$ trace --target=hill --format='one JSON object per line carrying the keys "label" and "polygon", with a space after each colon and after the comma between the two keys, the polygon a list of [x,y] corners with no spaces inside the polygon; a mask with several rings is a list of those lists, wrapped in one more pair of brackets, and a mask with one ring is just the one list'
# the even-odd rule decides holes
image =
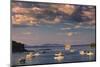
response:
{"label": "hill", "polygon": [[21,43],[14,41],[12,41],[12,52],[23,52],[27,51],[24,47],[25,45]]}

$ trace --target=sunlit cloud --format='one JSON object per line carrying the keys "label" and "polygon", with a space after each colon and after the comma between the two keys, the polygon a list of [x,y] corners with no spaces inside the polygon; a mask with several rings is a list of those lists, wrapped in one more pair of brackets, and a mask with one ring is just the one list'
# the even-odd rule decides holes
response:
{"label": "sunlit cloud", "polygon": [[75,10],[75,6],[69,5],[62,5],[58,7],[58,10],[63,12],[69,15],[73,14],[73,13]]}
{"label": "sunlit cloud", "polygon": [[50,20],[44,18],[39,20],[42,22],[48,24],[57,24],[61,22],[61,18],[59,17],[55,17],[54,19]]}
{"label": "sunlit cloud", "polygon": [[56,8],[57,10],[65,13],[66,14],[70,15],[74,13],[75,9],[76,9],[74,5],[51,5],[52,8]]}
{"label": "sunlit cloud", "polygon": [[37,7],[32,7],[31,10],[33,11],[30,11],[34,14],[43,14],[45,10],[45,9]]}
{"label": "sunlit cloud", "polygon": [[[30,8],[19,6],[19,3],[18,5],[14,5],[12,8],[12,12],[15,13],[23,14],[28,13],[30,13],[31,8]],[[21,3],[20,3],[21,5],[23,4]]]}
{"label": "sunlit cloud", "polygon": [[23,15],[17,14],[13,16],[12,15],[12,20],[13,22],[11,23],[16,24],[21,24],[25,23],[26,24],[30,24],[34,25],[38,23],[37,19],[34,17]]}
{"label": "sunlit cloud", "polygon": [[[65,24],[65,25],[74,26],[75,23],[71,23],[67,22],[65,23],[65,22],[63,23],[63,21],[67,21],[68,18],[70,18],[74,21],[74,18],[71,18],[75,13],[75,17],[77,17],[76,15],[79,14],[79,17],[83,19],[79,22],[76,21],[76,23],[80,23],[80,24],[75,26],[74,28],[80,28],[81,24],[85,23],[86,24],[91,25],[95,25],[96,21],[95,23],[95,8],[91,6],[90,7],[84,6],[86,7],[77,7],[76,5],[64,4],[44,4],[46,3],[41,4],[37,3],[39,4],[33,4],[35,3],[31,4],[19,2],[16,2],[12,3],[13,8],[12,6],[12,9],[13,16],[12,17],[12,23],[15,24],[19,25],[22,24],[31,25],[29,26],[33,25],[37,25],[38,27],[38,25],[43,23],[48,24],[57,24],[61,23]],[[79,12],[76,10],[81,8],[83,10],[79,10],[81,11]],[[69,29],[71,28],[67,28],[65,29]],[[28,6],[29,4],[30,6],[30,7]]]}

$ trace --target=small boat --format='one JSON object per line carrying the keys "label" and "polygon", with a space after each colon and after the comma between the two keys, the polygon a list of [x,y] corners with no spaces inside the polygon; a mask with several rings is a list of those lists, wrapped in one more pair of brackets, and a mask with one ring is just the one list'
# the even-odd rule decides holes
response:
{"label": "small boat", "polygon": [[63,60],[64,58],[64,56],[57,56],[53,58],[59,62]]}
{"label": "small boat", "polygon": [[92,56],[95,54],[91,51],[82,51],[84,50],[80,51],[80,55]]}
{"label": "small boat", "polygon": [[91,51],[87,51],[86,54],[88,56],[93,56],[95,54]]}
{"label": "small boat", "polygon": [[31,61],[33,58],[33,53],[31,52],[28,53],[30,54],[27,54],[25,59]]}
{"label": "small boat", "polygon": [[80,55],[86,55],[85,51],[81,50],[80,53]]}
{"label": "small boat", "polygon": [[54,59],[58,61],[59,62],[61,62],[64,58],[64,54],[60,51],[59,51],[55,53]]}
{"label": "small boat", "polygon": [[33,55],[34,56],[37,57],[35,56],[40,56],[40,53],[38,52]]}
{"label": "small boat", "polygon": [[71,44],[65,44],[64,46],[65,54],[74,54],[79,53],[74,49],[72,48]]}
{"label": "small boat", "polygon": [[64,46],[65,50],[70,50],[71,49],[71,45],[69,44],[65,44]]}
{"label": "small boat", "polygon": [[64,55],[61,51],[57,51],[55,54],[55,56],[64,56]]}

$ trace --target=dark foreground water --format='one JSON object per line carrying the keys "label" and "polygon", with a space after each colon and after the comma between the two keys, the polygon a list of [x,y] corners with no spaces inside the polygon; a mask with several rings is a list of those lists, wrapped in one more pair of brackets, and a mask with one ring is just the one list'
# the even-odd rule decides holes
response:
{"label": "dark foreground water", "polygon": [[[95,48],[90,48],[90,46],[85,46],[87,45],[83,46],[72,46],[72,49],[76,50],[73,52],[65,51],[63,46],[60,46],[54,47],[53,46],[49,47],[51,46],[47,47],[49,46],[43,47],[30,47],[32,48],[29,47],[25,48],[32,51],[33,49],[35,52],[39,52],[40,54],[40,56],[34,57],[33,57],[32,61],[27,61],[23,64],[18,63],[18,59],[25,56],[25,55],[29,53],[30,52],[17,53],[13,53],[12,56],[12,65],[27,65],[34,64],[32,65],[42,64],[46,64],[59,63],[63,63],[76,62],[80,62],[91,61],[95,61],[96,60],[95,56],[96,57],[94,53],[94,55],[90,56],[84,55],[85,56],[80,55],[79,51],[81,50],[85,50],[94,52],[95,53]],[[54,55],[57,50],[58,50],[64,53],[64,58],[59,60],[58,58],[58,60],[53,58],[55,58],[55,55]]]}

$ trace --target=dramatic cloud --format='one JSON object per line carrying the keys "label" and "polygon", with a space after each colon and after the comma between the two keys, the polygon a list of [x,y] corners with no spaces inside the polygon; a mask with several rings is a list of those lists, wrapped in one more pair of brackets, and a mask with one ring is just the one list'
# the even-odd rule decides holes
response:
{"label": "dramatic cloud", "polygon": [[59,6],[58,10],[63,12],[69,15],[73,14],[75,10],[75,6],[69,5],[62,5],[60,6]]}
{"label": "dramatic cloud", "polygon": [[59,11],[64,12],[66,14],[70,15],[74,13],[75,9],[76,9],[74,5],[51,5],[51,7],[55,8]]}
{"label": "dramatic cloud", "polygon": [[15,13],[22,13],[22,14],[26,13],[30,13],[29,9],[30,10],[29,8],[24,8],[17,6],[13,8],[12,7],[12,12]]}
{"label": "dramatic cloud", "polygon": [[[67,25],[71,25],[75,24],[74,22],[78,23],[82,22],[80,23],[84,23],[90,25],[95,25],[96,21],[95,23],[95,7],[93,6],[84,6],[78,5],[62,4],[51,4],[41,3],[43,4],[39,3],[35,3],[19,2],[13,2],[12,5],[12,23],[15,24],[19,25],[21,24],[32,25],[36,25],[44,23],[47,24],[56,24],[63,23]],[[68,19],[69,21],[69,19],[73,21],[75,21],[71,23],[66,22]],[[74,27],[76,28],[80,28],[80,26],[78,25],[76,26]],[[68,29],[70,28],[65,28]]]}

